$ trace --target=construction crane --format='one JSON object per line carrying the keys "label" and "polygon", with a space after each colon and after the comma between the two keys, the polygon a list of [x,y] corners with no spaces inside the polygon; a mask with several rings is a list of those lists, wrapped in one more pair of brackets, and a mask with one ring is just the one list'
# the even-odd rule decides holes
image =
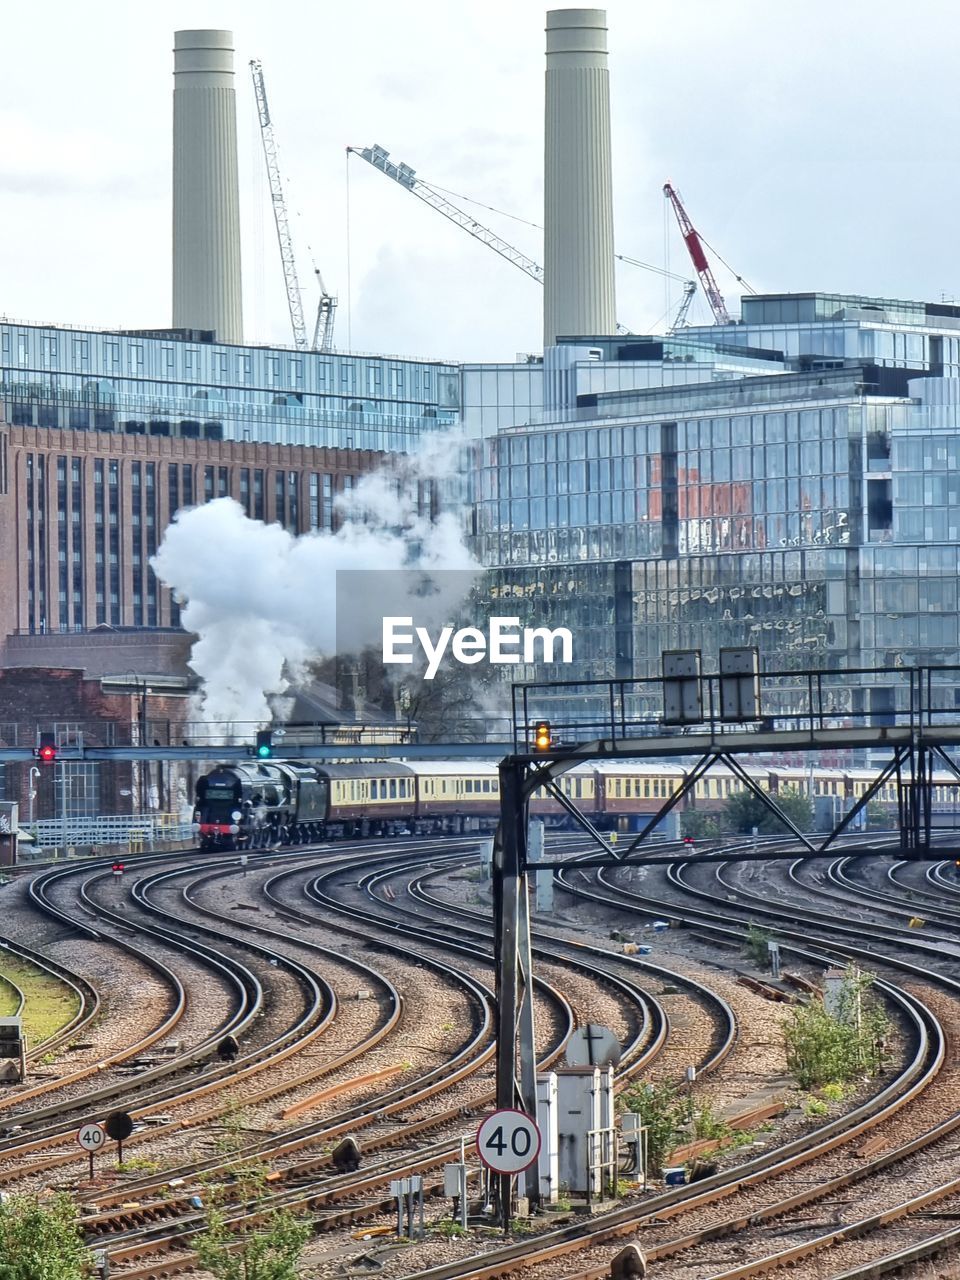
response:
{"label": "construction crane", "polygon": [[544,276],[543,267],[478,222],[471,216],[453,204],[432,187],[415,176],[415,170],[408,165],[391,161],[387,150],[375,143],[372,147],[363,148],[347,147],[348,153],[356,154],[432,207],[542,285]]}
{"label": "construction crane", "polygon": [[630,265],[652,271],[664,277],[684,284],[684,292],[680,306],[667,333],[672,334],[686,326],[688,313],[697,289],[697,282],[663,269],[622,254],[617,254],[615,258]]}
{"label": "construction crane", "polygon": [[[377,144],[367,148],[346,147],[348,154],[356,154],[419,198],[542,285],[544,281],[544,270],[542,266],[505,241],[448,200],[438,191],[415,176],[415,170],[408,165],[391,161],[387,150]],[[626,335],[631,331],[618,322],[616,328],[617,334]]]}
{"label": "construction crane", "polygon": [[[270,115],[261,63],[257,58],[249,62],[253,82],[271,197],[280,251],[294,343],[297,348],[305,350],[308,346],[301,291],[297,274],[286,206],[279,170],[277,149]],[[320,295],[311,349],[328,352],[332,349],[333,329],[337,299],[327,292],[318,269],[314,267]]]}
{"label": "construction crane", "polygon": [[662,187],[665,197],[671,202],[684,240],[717,325],[728,325],[733,323],[706,257],[701,238],[691,223],[683,205],[679,194],[669,182]]}
{"label": "construction crane", "polygon": [[313,351],[328,353],[334,349],[332,345],[337,298],[327,292],[319,269],[314,265],[314,272],[320,293],[311,347]]}

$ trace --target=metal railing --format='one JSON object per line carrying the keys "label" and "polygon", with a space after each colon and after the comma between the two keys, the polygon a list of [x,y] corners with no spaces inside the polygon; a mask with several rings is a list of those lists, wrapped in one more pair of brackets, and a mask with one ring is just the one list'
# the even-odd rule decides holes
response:
{"label": "metal railing", "polygon": [[137,814],[88,816],[75,816],[37,821],[32,825],[21,826],[33,839],[33,847],[37,849],[68,848],[86,848],[104,845],[148,848],[167,843],[193,839],[192,822],[178,814],[151,813]]}
{"label": "metal railing", "polygon": [[800,732],[812,735],[828,730],[905,730],[930,733],[960,728],[960,666],[905,667],[829,669],[801,671],[768,671],[759,673],[756,712],[748,717],[724,714],[721,681],[730,677],[704,673],[687,681],[696,687],[696,713],[666,722],[664,714],[664,680],[660,677],[519,684],[512,686],[515,750],[530,751],[536,722],[549,721],[554,742],[566,745],[598,739],[617,741],[682,733],[705,734],[718,738],[752,728],[759,732]]}

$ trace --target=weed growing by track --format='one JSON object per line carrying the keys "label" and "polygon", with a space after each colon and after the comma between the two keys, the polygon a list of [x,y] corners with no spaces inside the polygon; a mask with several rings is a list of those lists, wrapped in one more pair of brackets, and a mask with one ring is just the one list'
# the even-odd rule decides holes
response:
{"label": "weed growing by track", "polygon": [[263,1196],[266,1188],[267,1167],[259,1163],[251,1162],[235,1169],[233,1184],[207,1183],[203,1197],[207,1204],[207,1230],[196,1242],[194,1247],[201,1265],[219,1280],[296,1280],[298,1265],[304,1248],[313,1233],[311,1223],[282,1209],[265,1211],[261,1222],[252,1230],[246,1228],[242,1220],[231,1221],[237,1211],[236,1204],[251,1205]]}
{"label": "weed growing by track", "polygon": [[817,999],[792,1009],[782,1023],[786,1043],[788,1067],[802,1089],[841,1088],[858,1077],[875,1075],[882,1069],[890,1027],[889,1020],[882,1006],[867,993],[874,977],[848,969],[832,1011]]}

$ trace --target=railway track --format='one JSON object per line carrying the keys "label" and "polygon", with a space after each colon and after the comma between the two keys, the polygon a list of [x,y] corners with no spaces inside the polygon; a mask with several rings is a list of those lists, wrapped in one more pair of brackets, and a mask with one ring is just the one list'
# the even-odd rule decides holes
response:
{"label": "railway track", "polygon": [[[820,1232],[816,1245],[808,1239],[783,1249],[778,1257],[768,1257],[762,1248],[758,1248],[751,1263],[728,1271],[718,1270],[716,1275],[731,1276],[759,1274],[776,1266],[837,1245],[848,1237],[865,1238],[885,1221],[887,1213],[892,1221],[923,1210],[928,1202],[924,1198],[930,1191],[925,1184],[922,1194],[902,1200],[904,1205],[890,1204],[878,1214],[866,1215],[859,1224],[848,1221],[830,1231]],[[823,1184],[825,1197],[843,1186],[875,1178],[883,1169],[896,1169],[895,1179],[901,1179],[908,1159],[917,1152],[927,1153],[919,1166],[922,1170],[929,1166],[930,1151],[936,1150],[936,1144],[956,1131],[958,1124],[956,1106],[958,1091],[954,1084],[951,1103],[946,1104],[947,1117],[942,1123],[933,1125],[907,1142],[888,1151],[877,1161],[859,1161],[860,1167],[850,1175],[848,1183],[838,1182],[834,1188],[828,1181]],[[728,907],[725,915],[740,909],[749,901],[753,913],[767,923],[774,922],[778,941],[799,937],[797,930],[785,927],[784,921],[794,922],[799,914],[806,916],[796,905],[771,907],[767,897],[754,893],[747,893],[739,884],[736,888],[736,908]],[[955,997],[957,992],[955,980],[900,958],[876,954],[875,944],[868,950],[863,947],[858,948],[845,941],[844,946],[848,952],[869,960],[872,966],[892,967],[950,990]],[[887,931],[870,926],[871,935],[880,936],[891,944],[926,955],[930,948],[929,943],[918,943],[907,929]],[[670,878],[674,888],[681,887],[695,894],[698,902],[706,898],[717,901],[717,890],[692,889],[685,877],[689,868],[672,868]],[[689,904],[684,904],[684,916],[699,927],[709,921],[712,933],[716,931],[717,913],[706,912],[700,905],[691,910]],[[838,903],[833,903],[834,914],[822,917],[821,932],[828,935],[841,934],[846,938],[859,931],[836,924],[836,910]],[[926,1246],[915,1240],[909,1246],[914,1256],[928,1256],[946,1246],[943,1240],[928,1234]],[[851,1274],[882,1274],[885,1267],[900,1264],[884,1261],[886,1254],[882,1251],[861,1269],[853,1268]],[[946,1178],[930,1202],[951,1197],[958,1191],[953,1179]],[[709,868],[716,873],[718,886],[725,891],[735,887],[727,875],[727,867]],[[657,912],[676,911],[676,904],[668,899],[653,899]],[[836,947],[831,940],[827,960],[838,958]],[[915,1234],[923,1235],[923,1224],[912,1228]],[[748,1251],[752,1246],[747,1243],[737,1246]],[[786,1221],[775,1206],[775,1210],[782,1223]],[[688,1239],[684,1247],[689,1249],[694,1243]],[[790,869],[796,880],[796,864]],[[927,1179],[926,1172],[920,1172],[921,1179]],[[702,1274],[715,1274],[705,1269]],[[731,1222],[731,1228],[737,1227],[736,1222]],[[838,883],[845,883],[841,875]],[[649,894],[645,902],[650,906]],[[788,1228],[781,1225],[781,1232]]]}
{"label": "railway track", "polygon": [[[305,1193],[301,1190],[280,1190],[274,1193],[263,1210],[278,1204],[290,1204],[316,1212],[325,1207],[324,1220],[333,1225],[359,1214],[356,1209],[331,1211],[328,1206],[339,1193],[335,1186],[322,1192]],[[455,1061],[429,1080],[418,1092],[408,1086],[392,1101],[386,1096],[378,1097],[374,1118],[381,1121],[385,1114],[395,1110],[407,1110],[418,1101],[432,1096],[458,1078]],[[151,1233],[146,1243],[141,1230],[137,1243],[118,1250],[111,1248],[111,1262],[121,1263],[143,1254],[145,1242],[151,1250],[182,1243],[184,1232],[198,1229],[203,1219],[198,1222],[180,1221],[175,1239]],[[382,1173],[350,1180],[340,1194],[354,1195],[399,1175],[398,1162],[394,1159],[384,1166]],[[449,1158],[453,1146],[446,1144],[430,1157],[418,1157],[419,1164],[428,1167]],[[316,1141],[335,1136],[340,1130],[329,1124],[314,1128],[312,1136]],[[341,1127],[358,1128],[363,1122],[363,1116],[353,1111]],[[449,1111],[448,1122],[462,1120],[463,1105],[459,1104]],[[491,1021],[492,996],[487,991],[487,1012],[483,1032],[488,1032]],[[440,1118],[435,1116],[428,1122],[415,1126],[419,1130],[437,1127]],[[318,1167],[330,1167],[327,1159],[313,1162],[308,1172],[315,1174]],[[156,1263],[133,1273],[138,1275],[155,1274]],[[572,1028],[572,1019],[568,1019],[557,1053]],[[402,1131],[391,1136],[388,1144],[393,1145],[404,1136]],[[171,1259],[165,1259],[161,1265],[163,1272],[170,1273]],[[306,1171],[302,1163],[294,1169],[295,1176],[302,1177]],[[363,1211],[368,1214],[379,1209],[375,1202]],[[189,1265],[189,1257],[173,1264],[179,1267]],[[484,1061],[490,1057],[489,1045],[483,1054]],[[422,961],[425,955],[421,952],[417,957]],[[411,1167],[409,1161],[399,1168]]]}
{"label": "railway track", "polygon": [[[434,852],[421,867],[412,869],[408,841],[401,856],[385,852],[378,865],[358,878],[344,858],[320,857],[320,870],[300,865],[269,873],[263,891],[280,922],[311,930],[321,918],[329,924],[336,910],[336,929],[377,948],[390,942],[397,957],[409,956],[413,948],[420,963],[433,948],[450,950],[452,910],[430,888],[447,873]],[[361,1108],[345,1109],[341,1126],[329,1121],[286,1134],[287,1150],[272,1137],[262,1141],[262,1153],[272,1159],[291,1157],[287,1169],[279,1170],[270,1197],[244,1209],[242,1219],[249,1224],[280,1203],[315,1215],[319,1230],[331,1230],[383,1212],[391,1201],[382,1195],[385,1184],[405,1170],[423,1172],[428,1183],[459,1148],[459,1134],[464,1133],[462,1108],[452,1107],[438,1125],[420,1122],[420,1138],[414,1150],[410,1133],[402,1123],[387,1133],[383,1108],[363,1146],[368,1155],[362,1177],[334,1175],[320,1145],[360,1124],[363,1114]],[[150,1210],[151,1179],[141,1179],[109,1194],[126,1198],[113,1209],[104,1203],[85,1221],[90,1237],[107,1244],[116,1274],[141,1280],[189,1269],[192,1260],[183,1247],[191,1232],[202,1228],[203,1214],[189,1206],[189,1196],[168,1197]],[[591,1249],[605,1249],[607,1261],[613,1241],[647,1231],[644,1221],[681,1214],[685,1223],[698,1204],[715,1204],[735,1193],[726,1189],[722,1174],[715,1186],[712,1180],[644,1201],[641,1216],[635,1204],[593,1223],[590,1235],[571,1227],[516,1243],[505,1253],[498,1249],[452,1269],[434,1269],[424,1275],[503,1275],[515,1267],[555,1266],[554,1260],[574,1253],[589,1260]],[[664,1037],[655,1031],[663,1011],[639,1000],[640,986],[630,993],[631,981],[610,973],[615,963],[619,972],[654,978],[668,972],[644,959],[615,955],[601,947],[554,938],[536,938],[541,959],[557,965],[569,962],[577,954],[594,969],[607,969],[607,990],[617,990],[625,1004],[633,999],[636,1033],[623,1065],[638,1070],[650,1061],[655,1040],[662,1046]],[[152,915],[170,916],[169,896],[176,891],[188,913],[183,919],[191,931],[199,925],[198,917],[206,917],[206,928],[217,934],[228,919],[205,901],[206,889],[232,870],[228,859],[212,870],[207,859],[203,869],[188,865],[146,877],[139,897]],[[472,948],[471,965],[489,960],[489,935],[475,913],[460,916],[456,931],[462,964]],[[944,1040],[935,1029],[936,1017],[907,1002],[902,1016],[914,1019],[918,1053],[924,1040],[926,1069],[931,1071],[934,1058],[944,1059]],[[272,930],[259,921],[246,927],[244,931],[268,948],[279,945],[279,938],[302,947],[309,940],[288,930]],[[784,1153],[778,1151],[741,1166],[737,1179],[745,1188],[770,1180],[769,1160]],[[335,892],[337,878],[351,880],[368,901],[366,909],[339,901]],[[383,889],[403,875],[408,879],[401,906],[384,900]],[[646,896],[643,907],[646,914],[667,915],[667,906]],[[416,1099],[401,1089],[395,1114],[401,1118]],[[657,1245],[665,1252],[649,1254],[664,1266],[668,1265],[670,1240]],[[851,1139],[841,1136],[849,1124],[843,1117],[836,1122],[836,1145]],[[714,1222],[702,1242],[721,1237],[723,1223]],[[891,1167],[907,1156],[898,1151],[882,1153]],[[217,1176],[229,1176],[229,1160],[212,1164]],[[451,1135],[424,1142],[430,1131],[441,1131],[445,1122]],[[721,936],[701,917],[697,926],[715,938]],[[264,869],[279,859],[268,854],[257,859]],[[689,1250],[694,1232],[676,1237]],[[902,1080],[899,1104],[891,1093],[889,1107],[904,1106]],[[138,1195],[144,1197],[136,1209],[122,1207]],[[837,950],[832,944],[823,961],[836,961]],[[622,911],[624,899],[616,889],[615,909]],[[295,1146],[303,1138],[316,1154]],[[725,1229],[734,1231],[735,1212]],[[879,1123],[865,1114],[864,1124]],[[576,1274],[601,1274],[587,1269]],[[917,1067],[919,1082],[925,1068]],[[256,1144],[243,1152],[244,1160]],[[298,864],[309,861],[297,855]],[[737,932],[727,923],[728,934]]]}
{"label": "railway track", "polygon": [[[152,1215],[138,1209],[136,1215],[146,1219],[153,1217],[155,1221],[133,1224],[138,1233],[137,1239],[119,1248],[117,1240],[112,1241],[110,1247],[111,1262],[124,1269],[119,1273],[129,1275],[172,1274],[171,1267],[189,1266],[189,1259],[182,1259],[179,1264],[176,1259],[165,1257],[160,1264],[152,1263],[130,1270],[130,1264],[133,1257],[142,1257],[145,1249],[155,1250],[177,1244],[182,1245],[185,1232],[195,1228],[187,1217],[181,1216],[177,1222],[176,1241],[165,1240],[162,1224],[158,1227],[156,1217],[170,1214],[170,1208],[168,1203],[162,1214]],[[338,1192],[337,1186],[325,1187],[322,1193],[315,1191],[309,1195],[294,1186],[277,1191],[283,1203],[289,1203],[318,1212],[323,1209],[323,1219],[331,1225],[347,1216],[357,1216],[357,1209],[335,1209],[330,1205]],[[130,1223],[121,1221],[123,1214],[122,1209],[111,1224],[108,1211],[100,1214],[95,1224],[92,1216],[88,1221],[91,1232],[102,1236],[103,1229],[116,1231],[118,1226],[125,1225],[130,1229]],[[385,1163],[381,1174],[370,1173],[366,1175],[368,1192],[377,1185],[377,1177],[381,1182],[397,1175],[397,1169],[407,1167],[393,1159]],[[283,1181],[295,1181],[297,1177],[315,1176],[318,1167],[330,1161],[315,1160],[309,1165],[303,1162],[296,1166],[294,1176]],[[428,1152],[421,1158],[428,1163],[432,1159],[438,1164],[450,1158],[451,1145],[441,1142],[432,1153]],[[363,1186],[355,1179],[339,1190],[341,1198],[345,1195],[356,1195]],[[409,1108],[415,1098],[407,1088],[397,1100],[398,1109]],[[449,1122],[459,1121],[458,1129],[462,1133],[462,1106],[450,1109]],[[358,933],[366,939],[370,938],[370,921],[362,917]],[[649,1035],[652,1018],[648,1011],[640,1021],[643,1028],[642,1035]],[[382,1204],[374,1200],[362,1211],[366,1214],[375,1213]],[[144,1186],[133,1187],[129,1185],[124,1188],[126,1196],[147,1190]],[[432,940],[435,945],[449,946],[449,934]],[[356,1126],[359,1118],[354,1112],[343,1122],[348,1126]],[[195,883],[187,890],[188,896],[195,899],[199,887]],[[409,941],[395,946],[402,955],[409,951]],[[568,1028],[554,1052],[559,1052],[566,1035],[572,1027],[572,1016]],[[320,1130],[324,1137],[329,1138],[332,1126],[328,1124],[325,1129]],[[151,896],[150,888],[146,887],[143,892],[148,900]],[[422,949],[418,951],[418,960],[422,960],[425,953]],[[210,880],[212,874],[208,870],[202,879]],[[626,985],[622,988],[624,999],[629,994]],[[289,913],[290,904],[286,903],[283,908],[285,914]],[[426,941],[422,936],[417,939],[418,943],[426,945]],[[311,1137],[316,1139],[318,1133],[314,1132]],[[429,1127],[436,1127],[435,1119]],[[262,932],[262,927],[257,925],[257,931]],[[381,1118],[385,1107],[380,1107]],[[389,1145],[386,1139],[383,1146]],[[422,1130],[428,1126],[421,1125]],[[274,1151],[278,1144],[274,1143]],[[176,878],[171,874],[170,879]]]}

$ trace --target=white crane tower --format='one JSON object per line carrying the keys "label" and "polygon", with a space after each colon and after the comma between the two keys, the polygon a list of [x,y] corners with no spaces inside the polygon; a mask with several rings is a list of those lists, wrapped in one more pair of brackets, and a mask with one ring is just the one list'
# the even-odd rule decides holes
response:
{"label": "white crane tower", "polygon": [[[308,349],[302,297],[296,269],[285,199],[280,176],[277,149],[266,93],[261,61],[253,58],[250,66],[257,106],[264,153],[282,263],[287,299],[295,346],[299,349]],[[325,352],[332,350],[333,331],[337,299],[326,291],[319,269],[314,265],[320,296],[310,350]]]}

